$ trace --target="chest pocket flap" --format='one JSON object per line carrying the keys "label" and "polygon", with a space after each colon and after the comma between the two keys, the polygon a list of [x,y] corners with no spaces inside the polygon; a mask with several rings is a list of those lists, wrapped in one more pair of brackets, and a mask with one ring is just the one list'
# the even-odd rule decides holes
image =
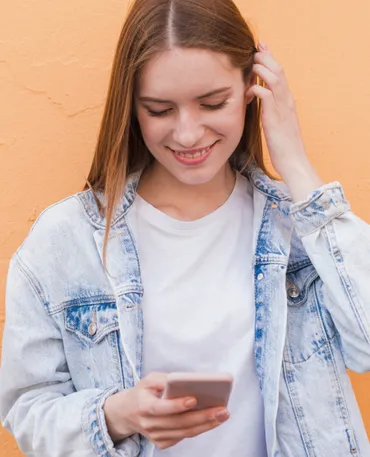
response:
{"label": "chest pocket flap", "polygon": [[327,357],[326,353],[328,340],[334,335],[335,328],[330,315],[323,303],[323,284],[317,272],[312,264],[308,262],[298,269],[288,270],[286,286],[287,290],[288,308],[287,335],[284,356],[284,360],[293,364],[308,361],[314,354],[319,357]]}
{"label": "chest pocket flap", "polygon": [[74,333],[83,340],[88,343],[98,344],[100,342],[111,332],[119,330],[118,316],[115,302],[111,302],[109,303],[105,303],[82,305],[71,306],[67,308],[65,316],[65,325],[66,329]]}
{"label": "chest pocket flap", "polygon": [[319,276],[316,270],[311,263],[303,268],[287,274],[287,289],[288,305],[292,307],[298,307],[304,305],[307,301],[311,286],[314,281],[319,278]]}

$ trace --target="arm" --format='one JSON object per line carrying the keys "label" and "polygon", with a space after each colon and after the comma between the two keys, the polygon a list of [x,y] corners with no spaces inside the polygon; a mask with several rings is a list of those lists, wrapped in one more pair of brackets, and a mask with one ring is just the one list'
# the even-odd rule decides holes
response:
{"label": "arm", "polygon": [[291,216],[297,232],[301,238],[307,253],[321,278],[325,288],[325,305],[330,313],[339,333],[344,357],[348,368],[358,372],[365,372],[370,371],[370,226],[351,212],[350,207],[344,196],[343,191],[339,183],[333,183],[324,186],[313,192],[306,201],[294,204],[291,208]]}
{"label": "arm", "polygon": [[249,89],[246,95],[249,101],[254,97],[259,97],[262,105],[262,123],[272,165],[286,183],[294,201],[300,201],[313,191],[308,200],[291,206],[291,215],[297,232],[302,239],[306,251],[326,287],[325,303],[340,334],[343,355],[348,367],[359,372],[370,371],[370,227],[351,212],[340,185],[336,183],[324,186],[320,178],[308,159],[302,137],[298,120],[296,107],[283,69],[276,61],[265,43],[260,43],[253,70],[265,83],[265,87],[256,84]]}
{"label": "arm", "polygon": [[[99,456],[104,457],[126,455],[124,450],[115,449],[113,443],[108,434],[103,411],[105,400],[117,390],[104,391],[97,389],[90,389],[76,392],[68,370],[63,348],[63,344],[59,330],[51,317],[47,315],[41,296],[40,286],[17,256],[11,261],[7,285],[7,311],[3,342],[2,366],[0,373],[0,414],[3,425],[14,435],[22,452],[28,456],[37,457],[64,457],[68,456],[89,457]],[[137,446],[132,439],[127,439],[127,446]]]}
{"label": "arm", "polygon": [[[0,374],[0,414],[3,424],[15,437],[22,452],[30,457],[123,457],[140,455],[139,433],[161,449],[170,447],[186,438],[193,437],[219,426],[229,418],[224,408],[212,408],[193,412],[196,401],[191,398],[164,400],[157,394],[165,388],[166,374],[152,374],[140,381],[136,387],[118,392],[115,388],[108,390],[88,389],[77,392],[71,379],[64,353],[60,330],[44,308],[45,299],[40,284],[19,258],[15,257],[10,266],[7,288],[7,316],[3,344],[3,359]],[[112,438],[117,442],[115,447]]]}

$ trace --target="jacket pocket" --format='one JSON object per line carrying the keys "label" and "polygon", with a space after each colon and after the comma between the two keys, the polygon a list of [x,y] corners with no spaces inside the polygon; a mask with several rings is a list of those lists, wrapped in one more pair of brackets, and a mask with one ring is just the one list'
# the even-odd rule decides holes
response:
{"label": "jacket pocket", "polygon": [[98,344],[111,332],[118,331],[119,329],[117,309],[115,303],[109,303],[105,304],[91,305],[74,306],[66,309],[65,328],[70,331],[87,344]]}
{"label": "jacket pocket", "polygon": [[65,308],[65,326],[64,341],[67,358],[72,378],[77,389],[94,387],[103,389],[118,385],[123,387],[122,354],[120,341],[118,315],[115,302],[79,304],[75,302]]}
{"label": "jacket pocket", "polygon": [[328,349],[327,344],[334,336],[336,331],[330,315],[323,305],[322,281],[312,264],[307,262],[302,267],[290,270],[288,270],[286,288],[287,288],[288,310],[287,334],[284,355],[284,360],[291,363],[300,363],[306,361],[315,354],[325,359],[328,356],[327,351]]}

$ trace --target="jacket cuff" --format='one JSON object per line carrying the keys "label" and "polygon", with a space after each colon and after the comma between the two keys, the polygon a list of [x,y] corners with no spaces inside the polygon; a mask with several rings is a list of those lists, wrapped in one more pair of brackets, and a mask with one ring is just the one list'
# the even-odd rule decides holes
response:
{"label": "jacket cuff", "polygon": [[350,210],[350,206],[344,195],[342,187],[339,182],[334,182],[323,186],[311,193],[305,201],[299,202],[291,205],[290,210],[290,215],[295,226],[298,236],[303,237],[308,235],[322,228],[332,220],[340,216]]}
{"label": "jacket cuff", "polygon": [[89,400],[85,405],[82,412],[82,426],[87,436],[93,450],[98,457],[111,457],[116,455],[113,442],[109,435],[105,419],[103,408],[106,399],[110,396],[118,392],[119,388],[115,387],[105,391],[100,395]]}

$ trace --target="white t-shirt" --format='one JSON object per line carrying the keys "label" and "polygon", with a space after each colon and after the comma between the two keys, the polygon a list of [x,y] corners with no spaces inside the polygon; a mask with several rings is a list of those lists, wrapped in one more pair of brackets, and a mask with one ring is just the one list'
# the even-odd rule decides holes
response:
{"label": "white t-shirt", "polygon": [[193,222],[178,221],[161,212],[138,196],[128,216],[128,221],[138,245],[144,290],[143,308],[144,316],[144,337],[143,376],[151,372],[231,372],[234,377],[234,385],[229,404],[230,419],[219,427],[197,437],[185,440],[167,450],[155,450],[155,457],[266,457],[263,406],[254,360],[254,338],[255,314],[252,261],[253,251],[253,201],[251,185],[246,178],[238,174],[235,189],[225,204],[209,215]]}

